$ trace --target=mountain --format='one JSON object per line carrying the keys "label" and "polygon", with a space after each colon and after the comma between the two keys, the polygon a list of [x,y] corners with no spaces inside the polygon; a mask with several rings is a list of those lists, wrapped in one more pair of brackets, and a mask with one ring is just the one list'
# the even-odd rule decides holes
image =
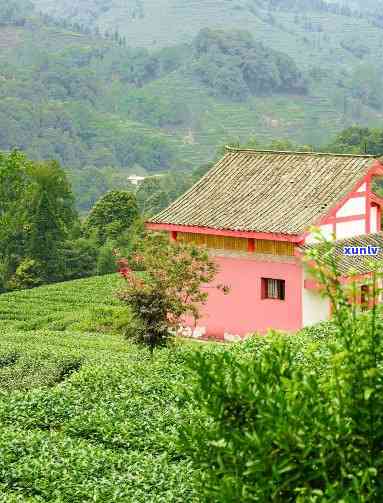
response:
{"label": "mountain", "polygon": [[320,0],[85,0],[76,2],[60,0],[0,0],[0,149],[22,148],[33,158],[56,158],[73,173],[78,186],[97,185],[96,195],[112,184],[120,184],[129,172],[142,173],[195,167],[213,158],[218,146],[233,140],[243,141],[255,136],[262,144],[274,138],[287,138],[298,144],[324,145],[340,130],[355,123],[371,127],[380,125],[383,117],[383,30],[378,9],[381,2],[352,2],[330,3]]}
{"label": "mountain", "polygon": [[[75,2],[71,0],[32,0],[37,9],[58,18],[67,18],[83,25],[111,32],[117,30],[127,37],[128,44],[133,46],[154,48],[190,42],[199,30],[206,27],[225,29],[246,29],[261,39],[277,44],[278,31],[283,30],[282,24],[296,36],[301,30],[291,22],[291,15],[300,14],[315,16],[315,26],[328,20],[333,27],[343,21],[339,18],[366,15],[370,20],[372,15],[377,16],[382,10],[383,1],[379,0],[343,0],[328,2],[324,0],[79,0]],[[284,48],[286,43],[284,36],[279,42]]]}

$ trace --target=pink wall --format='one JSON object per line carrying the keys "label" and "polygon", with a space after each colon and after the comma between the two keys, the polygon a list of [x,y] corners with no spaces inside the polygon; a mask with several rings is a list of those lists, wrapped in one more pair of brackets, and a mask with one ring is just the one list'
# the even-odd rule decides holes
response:
{"label": "pink wall", "polygon": [[[232,287],[230,292],[227,296],[213,288],[208,288],[209,298],[207,305],[203,308],[204,317],[197,322],[197,327],[206,327],[206,336],[222,337],[225,332],[235,335],[243,335],[255,331],[265,332],[270,328],[293,331],[302,328],[302,288],[303,280],[301,267],[295,263],[259,262],[253,259],[226,257],[216,257],[221,270],[213,284],[224,284]],[[261,299],[261,277],[286,280],[286,287],[285,300]]]}

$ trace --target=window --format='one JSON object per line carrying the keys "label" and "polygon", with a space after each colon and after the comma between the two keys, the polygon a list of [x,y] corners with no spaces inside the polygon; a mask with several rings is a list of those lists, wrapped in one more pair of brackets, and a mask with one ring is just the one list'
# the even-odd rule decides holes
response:
{"label": "window", "polygon": [[266,278],[262,278],[262,295],[261,295],[263,299],[274,299],[285,300],[285,280]]}

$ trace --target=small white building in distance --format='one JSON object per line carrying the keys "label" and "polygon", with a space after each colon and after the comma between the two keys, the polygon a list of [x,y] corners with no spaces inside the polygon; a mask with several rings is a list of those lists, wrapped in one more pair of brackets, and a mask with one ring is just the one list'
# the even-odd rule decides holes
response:
{"label": "small white building in distance", "polygon": [[146,178],[147,177],[135,175],[131,175],[128,177],[128,181],[134,185],[136,185],[136,186]]}

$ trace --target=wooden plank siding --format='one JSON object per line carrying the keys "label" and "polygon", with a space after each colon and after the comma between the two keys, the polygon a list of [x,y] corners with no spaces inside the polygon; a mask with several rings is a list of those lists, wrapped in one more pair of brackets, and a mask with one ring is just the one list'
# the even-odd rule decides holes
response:
{"label": "wooden plank siding", "polygon": [[[183,233],[177,232],[177,241],[198,245],[196,246],[205,246],[210,249],[215,249],[246,252],[249,251],[248,239],[232,237],[189,233]],[[254,252],[256,253],[286,256],[294,256],[294,243],[281,241],[265,240],[260,240],[254,239]]]}
{"label": "wooden plank siding", "polygon": [[294,256],[294,243],[281,241],[263,240],[255,240],[255,252],[258,253],[277,255],[290,256]]}

